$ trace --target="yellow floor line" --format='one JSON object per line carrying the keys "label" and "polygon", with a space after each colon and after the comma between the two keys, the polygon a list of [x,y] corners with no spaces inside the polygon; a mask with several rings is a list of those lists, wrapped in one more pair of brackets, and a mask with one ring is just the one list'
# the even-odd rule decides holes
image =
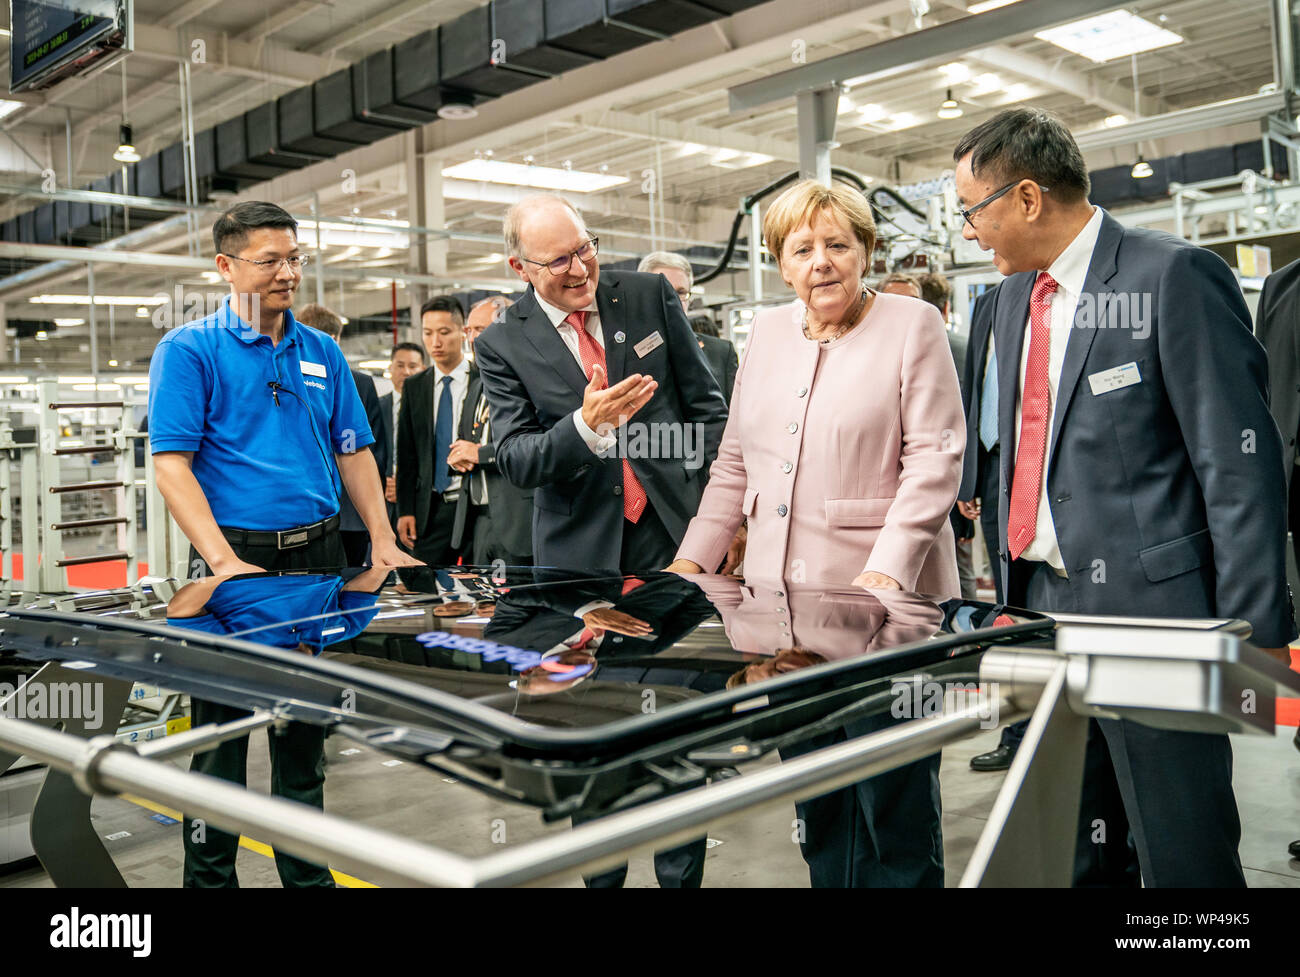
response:
{"label": "yellow floor line", "polygon": [[[120,797],[129,802],[178,821],[183,820],[183,813],[134,796],[124,794]],[[352,888],[379,888],[374,884],[361,880],[331,868],[331,874],[339,885]],[[269,845],[240,835],[239,846],[269,858],[274,858],[274,849]]]}

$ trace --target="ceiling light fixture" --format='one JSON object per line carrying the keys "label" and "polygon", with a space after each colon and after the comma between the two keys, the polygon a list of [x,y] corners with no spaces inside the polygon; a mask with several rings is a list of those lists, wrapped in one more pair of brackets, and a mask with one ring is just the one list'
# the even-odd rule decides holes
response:
{"label": "ceiling light fixture", "polygon": [[456,179],[584,193],[597,192],[627,183],[628,177],[536,165],[527,165],[487,159],[473,159],[441,170],[444,179]]}
{"label": "ceiling light fixture", "polygon": [[1120,114],[1115,114],[1105,117],[1102,124],[1107,128],[1111,128],[1122,125],[1127,124],[1129,120],[1127,116]]}
{"label": "ceiling light fixture", "polygon": [[466,103],[453,103],[442,104],[437,110],[437,114],[441,119],[457,121],[475,118],[478,114],[477,109]]}
{"label": "ceiling light fixture", "polygon": [[954,119],[963,116],[963,111],[958,103],[953,97],[952,90],[948,88],[946,99],[942,102],[937,114],[940,119]]}
{"label": "ceiling light fixture", "polygon": [[968,5],[966,9],[968,14],[979,14],[1006,6],[1019,1],[1020,0],[981,0],[983,1]]}
{"label": "ceiling light fixture", "polygon": [[1097,63],[1101,63],[1128,56],[1182,43],[1183,37],[1126,10],[1118,10],[1038,32],[1034,36]]}
{"label": "ceiling light fixture", "polygon": [[113,155],[114,160],[124,163],[132,163],[139,162],[141,158],[133,143],[132,127],[124,122],[120,127],[119,134],[119,145]]}
{"label": "ceiling light fixture", "polygon": [[1144,179],[1152,177],[1154,173],[1153,169],[1143,155],[1139,155],[1137,161],[1132,168],[1131,173],[1131,177],[1135,179]]}
{"label": "ceiling light fixture", "polygon": [[135,163],[140,161],[141,157],[134,146],[132,130],[128,122],[127,109],[127,84],[126,61],[122,60],[121,76],[122,117],[119,133],[119,145],[113,155],[114,160],[123,163]]}

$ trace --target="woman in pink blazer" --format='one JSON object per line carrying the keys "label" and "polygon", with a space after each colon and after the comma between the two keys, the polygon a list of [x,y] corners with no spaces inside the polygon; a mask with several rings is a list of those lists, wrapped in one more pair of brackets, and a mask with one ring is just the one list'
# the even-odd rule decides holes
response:
{"label": "woman in pink blazer", "polygon": [[875,227],[865,200],[849,190],[803,181],[786,190],[765,214],[763,233],[769,249],[798,298],[791,304],[756,315],[735,382],[730,418],[700,506],[669,569],[678,572],[708,572],[719,568],[742,521],[747,521],[745,576],[915,591],[944,598],[960,596],[954,541],[948,518],[960,482],[965,426],[958,381],[940,315],[928,302],[872,291],[864,282],[875,240]]}

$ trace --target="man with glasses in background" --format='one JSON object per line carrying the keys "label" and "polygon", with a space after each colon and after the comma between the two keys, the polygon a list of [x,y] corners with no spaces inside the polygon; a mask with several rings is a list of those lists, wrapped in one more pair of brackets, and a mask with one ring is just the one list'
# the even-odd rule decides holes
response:
{"label": "man with glasses in background", "polygon": [[[374,565],[411,565],[417,562],[399,550],[385,510],[379,473],[369,447],[374,440],[347,363],[336,343],[325,334],[297,323],[290,309],[307,257],[300,252],[294,218],[275,204],[246,201],[224,213],[213,227],[217,269],[231,287],[231,297],[213,315],[169,331],[155,349],[150,366],[149,429],[158,489],[191,545],[191,575],[222,575],[341,566],[345,555],[339,532],[341,492],[345,488],[371,535]],[[323,807],[323,728],[289,722],[283,729],[269,731],[273,793],[319,808]],[[239,837],[185,818],[185,887],[237,887],[235,863]],[[194,755],[190,769],[243,785],[246,777],[247,735]],[[277,867],[285,887],[334,886],[329,870],[277,851]],[[229,722],[249,714],[245,711],[192,698],[193,726]]]}
{"label": "man with glasses in background", "polygon": [[[687,524],[697,510],[708,466],[715,457],[726,417],[725,400],[703,357],[677,295],[661,275],[599,270],[597,243],[574,208],[562,198],[538,194],[515,204],[507,213],[504,231],[510,266],[531,288],[477,339],[474,350],[491,410],[498,469],[517,487],[534,490],[533,541],[536,564],[574,569],[634,571],[660,569],[672,561]],[[619,447],[666,435],[674,450],[619,453]]]}

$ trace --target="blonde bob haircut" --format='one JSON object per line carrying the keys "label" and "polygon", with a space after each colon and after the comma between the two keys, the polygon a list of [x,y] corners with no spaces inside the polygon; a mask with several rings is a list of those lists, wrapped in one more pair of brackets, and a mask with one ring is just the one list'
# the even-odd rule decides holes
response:
{"label": "blonde bob haircut", "polygon": [[803,180],[786,189],[769,207],[763,217],[762,229],[768,251],[779,264],[784,244],[791,234],[812,220],[816,211],[828,211],[846,222],[865,249],[869,268],[876,239],[876,228],[869,205],[858,191],[836,184],[828,187],[814,180]]}

